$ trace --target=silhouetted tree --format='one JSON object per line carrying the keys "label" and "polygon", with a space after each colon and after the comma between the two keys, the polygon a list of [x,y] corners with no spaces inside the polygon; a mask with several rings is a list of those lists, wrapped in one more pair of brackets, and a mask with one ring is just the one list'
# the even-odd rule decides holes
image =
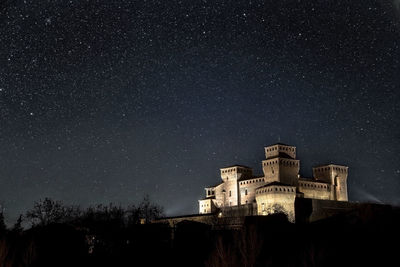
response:
{"label": "silhouetted tree", "polygon": [[262,249],[264,238],[260,233],[260,232],[256,225],[252,224],[248,224],[250,225],[245,225],[239,234],[236,235],[238,247],[238,249],[240,252],[242,262],[241,266],[248,267],[255,266],[258,257]]}
{"label": "silhouetted tree", "polygon": [[107,206],[102,204],[92,207],[94,206],[88,208],[82,213],[81,217],[81,221],[83,226],[91,228],[105,229],[111,227],[116,228],[120,228],[124,227],[125,210],[119,206],[114,206],[112,203]]}
{"label": "silhouetted tree", "polygon": [[155,219],[162,217],[164,215],[163,208],[160,206],[150,201],[150,198],[147,194],[139,204],[138,206],[133,205],[128,208],[127,213],[128,220],[128,224],[136,224],[140,223],[141,219],[144,219],[147,224]]}
{"label": "silhouetted tree", "polygon": [[23,221],[23,216],[24,215],[20,214],[16,222],[13,226],[11,230],[16,233],[19,233],[23,231],[22,223]]}
{"label": "silhouetted tree", "polygon": [[4,213],[2,209],[0,211],[0,235],[6,232],[7,228],[4,221]]}
{"label": "silhouetted tree", "polygon": [[32,225],[47,225],[51,223],[60,223],[70,221],[76,219],[76,217],[79,217],[80,212],[79,208],[72,206],[67,206],[63,205],[61,201],[55,201],[49,198],[44,199],[34,203],[34,207],[30,210],[26,212],[26,218],[30,221]]}
{"label": "silhouetted tree", "polygon": [[214,267],[230,267],[241,266],[240,261],[238,256],[239,254],[236,248],[234,243],[228,241],[229,238],[221,234],[217,236],[212,253],[209,256],[205,263],[205,266]]}

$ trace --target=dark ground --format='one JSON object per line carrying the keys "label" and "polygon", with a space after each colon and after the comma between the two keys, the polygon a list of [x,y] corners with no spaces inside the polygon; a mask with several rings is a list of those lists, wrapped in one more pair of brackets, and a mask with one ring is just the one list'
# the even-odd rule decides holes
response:
{"label": "dark ground", "polygon": [[152,224],[123,226],[115,224],[86,227],[69,224],[52,224],[34,227],[24,231],[8,231],[3,233],[0,243],[0,266],[12,267],[17,266],[168,266],[394,266],[398,260],[400,214],[399,210],[388,206],[377,207],[365,205],[362,209],[328,219],[309,224],[290,224],[284,215],[280,214],[263,217],[247,217],[244,227],[240,230],[219,229],[214,231],[209,225],[187,221],[178,224],[174,231],[164,224]]}

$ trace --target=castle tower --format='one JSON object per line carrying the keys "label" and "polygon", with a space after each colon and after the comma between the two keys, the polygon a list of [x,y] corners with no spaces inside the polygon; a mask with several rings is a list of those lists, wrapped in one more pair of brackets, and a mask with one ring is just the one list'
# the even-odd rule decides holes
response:
{"label": "castle tower", "polygon": [[262,160],[262,165],[266,183],[279,182],[284,184],[297,186],[298,181],[298,177],[300,165],[299,160],[296,159],[296,147],[278,143],[271,146],[265,147],[266,160]]}
{"label": "castle tower", "polygon": [[230,167],[221,168],[220,171],[220,175],[223,182],[226,182],[234,180],[238,181],[244,179],[253,177],[252,176],[252,169],[246,166],[238,165],[228,166]]}
{"label": "castle tower", "polygon": [[348,167],[346,166],[337,165],[333,164],[319,166],[313,168],[313,174],[314,178],[318,181],[324,182],[332,185],[331,196],[331,200],[344,201],[348,201],[347,189],[347,185]]}
{"label": "castle tower", "polygon": [[223,207],[236,206],[240,204],[240,196],[239,185],[238,181],[245,179],[252,178],[252,169],[248,167],[240,165],[234,165],[227,167],[220,169],[220,173],[223,184],[215,188],[215,195],[216,205],[219,207]]}

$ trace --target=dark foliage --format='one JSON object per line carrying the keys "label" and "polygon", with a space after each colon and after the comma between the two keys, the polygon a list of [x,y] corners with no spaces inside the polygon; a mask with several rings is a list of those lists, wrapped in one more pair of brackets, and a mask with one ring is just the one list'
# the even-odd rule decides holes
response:
{"label": "dark foliage", "polygon": [[0,210],[0,236],[4,234],[7,230],[7,228],[4,221],[4,214],[2,210]]}
{"label": "dark foliage", "polygon": [[206,266],[301,266],[390,266],[389,262],[396,262],[396,253],[398,246],[394,245],[400,237],[400,215],[400,211],[383,206],[379,207],[367,205],[350,213],[337,216],[310,224],[290,224],[282,214],[264,217],[248,217],[242,231],[228,231],[220,235],[214,245],[214,249],[206,262]]}
{"label": "dark foliage", "polygon": [[26,218],[31,222],[32,226],[38,225],[42,226],[55,223],[66,223],[75,219],[80,216],[80,211],[78,207],[70,206],[65,205],[59,201],[55,201],[49,198],[44,199],[34,203],[34,207],[26,213]]}
{"label": "dark foliage", "polygon": [[133,224],[137,224],[141,222],[150,222],[162,216],[163,214],[163,208],[160,206],[151,202],[149,197],[150,196],[146,195],[138,206],[133,205],[128,208],[127,210],[128,220],[128,224],[132,225]]}
{"label": "dark foliage", "polygon": [[23,222],[23,218],[22,213],[18,218],[17,220],[11,229],[12,232],[17,233],[21,233],[23,230],[22,224]]}
{"label": "dark foliage", "polygon": [[63,224],[47,224],[49,225],[35,227],[26,231],[20,235],[10,232],[2,241],[0,248],[1,262],[0,266],[27,266],[37,267],[57,266],[64,267],[71,266],[84,266],[87,262],[87,250],[85,241],[85,237],[81,232],[76,230],[74,227]]}
{"label": "dark foliage", "polygon": [[210,225],[189,221],[180,222],[171,229],[168,224],[140,224],[141,215],[153,210],[145,202],[135,210],[126,211],[120,207],[111,205],[101,205],[82,211],[78,217],[65,223],[49,223],[37,225],[26,231],[8,231],[0,240],[0,267],[55,266],[83,266],[87,267],[118,266],[199,266],[228,267],[243,266],[247,267],[266,266],[388,266],[397,259],[397,248],[396,243],[399,239],[400,211],[387,206],[365,206],[352,212],[309,224],[303,223],[291,224],[283,213],[266,216],[245,217],[244,225],[240,229],[214,228]]}

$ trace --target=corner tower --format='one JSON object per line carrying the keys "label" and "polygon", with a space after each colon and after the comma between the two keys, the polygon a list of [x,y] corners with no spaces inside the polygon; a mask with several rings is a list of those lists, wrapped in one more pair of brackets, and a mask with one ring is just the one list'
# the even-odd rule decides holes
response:
{"label": "corner tower", "polygon": [[266,160],[262,160],[262,165],[266,183],[279,182],[284,184],[289,185],[297,186],[298,182],[298,177],[300,166],[299,160],[296,159],[296,147],[279,143],[271,146],[265,147],[265,152]]}
{"label": "corner tower", "polygon": [[235,165],[227,167],[220,169],[220,173],[223,183],[216,187],[215,188],[215,195],[216,203],[217,207],[225,207],[236,206],[241,203],[239,185],[238,181],[250,178],[252,177],[252,169],[248,167],[240,165]]}
{"label": "corner tower", "polygon": [[327,165],[324,165],[313,168],[313,174],[314,178],[318,181],[324,182],[332,185],[331,196],[331,200],[344,201],[348,201],[347,186],[348,167],[346,166],[331,164]]}

